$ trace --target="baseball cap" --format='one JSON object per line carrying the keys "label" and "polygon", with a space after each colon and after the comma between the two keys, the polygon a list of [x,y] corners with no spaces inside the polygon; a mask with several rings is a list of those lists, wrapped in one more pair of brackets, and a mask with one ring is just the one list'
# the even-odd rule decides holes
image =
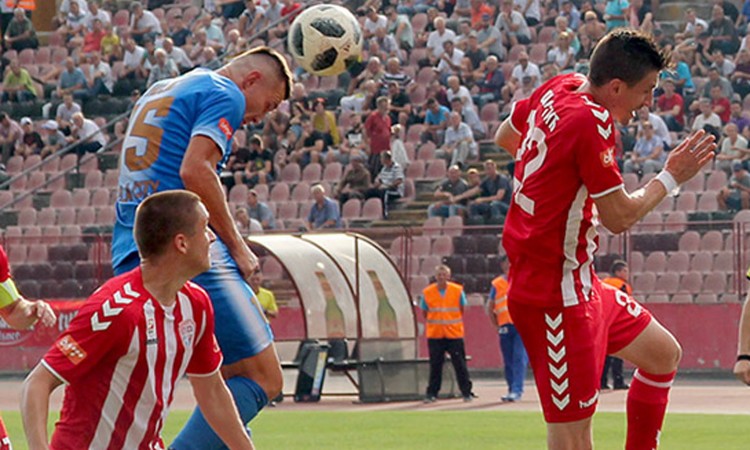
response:
{"label": "baseball cap", "polygon": [[734,171],[738,171],[743,169],[743,167],[742,163],[738,162],[736,162],[732,164],[732,170]]}
{"label": "baseball cap", "polygon": [[58,123],[54,120],[47,120],[42,126],[43,129],[50,130],[57,130],[58,128]]}
{"label": "baseball cap", "polygon": [[258,193],[257,190],[253,189],[250,189],[248,192],[248,194],[250,194],[256,197],[258,197]]}
{"label": "baseball cap", "polygon": [[487,13],[483,13],[481,17],[482,20],[489,20],[491,19],[491,15]]}
{"label": "baseball cap", "polygon": [[30,125],[33,123],[31,119],[28,117],[24,117],[20,120],[20,124],[23,125]]}

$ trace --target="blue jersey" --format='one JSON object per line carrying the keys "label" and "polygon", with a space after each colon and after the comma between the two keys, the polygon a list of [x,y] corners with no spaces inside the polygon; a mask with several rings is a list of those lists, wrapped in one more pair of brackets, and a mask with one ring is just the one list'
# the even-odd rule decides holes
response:
{"label": "blue jersey", "polygon": [[208,70],[198,69],[182,76],[158,82],[145,92],[134,107],[121,153],[118,198],[116,205],[116,221],[112,245],[113,265],[117,266],[127,257],[137,252],[132,233],[136,208],[146,197],[156,192],[185,188],[179,172],[182,162],[191,139],[198,135],[205,136],[213,140],[223,155],[217,171],[225,164],[231,150],[230,142],[235,130],[241,125],[245,111],[245,98],[236,84],[227,78]]}

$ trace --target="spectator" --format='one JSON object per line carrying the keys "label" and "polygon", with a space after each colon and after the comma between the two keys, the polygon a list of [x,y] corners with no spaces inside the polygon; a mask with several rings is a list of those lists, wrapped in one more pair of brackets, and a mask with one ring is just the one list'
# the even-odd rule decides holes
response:
{"label": "spectator", "polygon": [[58,128],[58,123],[53,120],[48,120],[42,125],[44,146],[43,147],[40,154],[43,159],[50,155],[55,153],[66,145],[66,140],[65,136]]}
{"label": "spectator", "polygon": [[398,82],[393,81],[388,84],[388,89],[387,94],[390,102],[389,105],[389,116],[392,124],[407,123],[411,122],[412,118],[412,106],[409,97],[400,88]]}
{"label": "spectator", "polygon": [[[376,54],[381,56],[381,60],[386,60],[390,58],[400,58],[401,52],[399,45],[395,38],[391,35],[388,34],[386,28],[379,28],[375,30],[375,35],[371,37],[368,44],[371,56]],[[380,51],[376,52],[376,46]]]}
{"label": "spectator", "polygon": [[173,17],[172,27],[170,31],[169,36],[173,41],[174,45],[181,48],[185,46],[192,37],[192,32],[186,25],[183,19],[182,12]]}
{"label": "spectator", "polygon": [[34,100],[36,97],[36,89],[29,73],[25,68],[21,67],[18,59],[15,58],[10,61],[9,68],[3,81],[3,85],[2,102],[25,102]]}
{"label": "spectator", "polygon": [[581,26],[581,14],[571,0],[563,0],[561,3],[561,9],[560,7],[559,17],[564,17],[567,21],[569,27],[573,30],[578,30]]}
{"label": "spectator", "polygon": [[710,37],[710,43],[709,52],[717,49],[721,50],[724,54],[729,54],[733,55],[737,52],[740,43],[737,31],[731,19],[725,16],[723,8],[719,5],[714,5],[712,12],[712,19],[709,23],[708,30],[707,30]]}
{"label": "spectator", "polygon": [[722,96],[722,89],[718,86],[713,86],[710,91],[711,98],[711,102],[712,110],[721,118],[722,124],[726,124],[730,118],[730,112],[731,106],[730,102],[728,98]]}
{"label": "spectator", "polygon": [[381,199],[383,203],[383,217],[387,219],[390,204],[404,195],[404,172],[402,167],[394,161],[390,151],[386,151],[381,154],[381,162],[382,168],[379,173],[375,178],[373,185],[367,192],[365,196],[367,199],[377,197]]}
{"label": "spectator", "polygon": [[162,42],[162,47],[168,58],[170,60],[175,64],[179,72],[182,73],[186,72],[193,67],[192,63],[183,49],[174,45],[172,38],[167,37]]}
{"label": "spectator", "polygon": [[464,56],[464,53],[460,50],[455,48],[455,44],[451,39],[443,42],[444,51],[442,52],[436,67],[435,70],[439,75],[441,81],[444,83],[449,76],[460,74],[461,69]]}
{"label": "spectator", "polygon": [[750,119],[746,118],[743,114],[742,108],[742,104],[739,100],[735,100],[731,102],[730,109],[730,123],[734,123],[740,131],[744,130],[746,127],[750,126]]}
{"label": "spectator", "polygon": [[341,228],[341,218],[338,203],[326,195],[325,189],[321,184],[317,184],[311,187],[311,192],[314,202],[307,218],[306,225],[308,231],[321,229]]}
{"label": "spectator", "polygon": [[356,90],[361,88],[363,84],[369,81],[374,81],[379,89],[385,74],[383,70],[380,58],[376,56],[372,56],[368,60],[365,70],[358,75],[349,83],[348,94],[353,94]]}
{"label": "spectator", "polygon": [[576,52],[570,44],[571,36],[568,32],[563,32],[558,35],[556,45],[548,51],[547,58],[548,62],[554,64],[558,71],[572,70]]}
{"label": "spectator", "polygon": [[554,39],[557,41],[560,35],[567,32],[568,38],[568,45],[573,48],[575,54],[577,54],[580,49],[581,45],[578,37],[575,33],[572,28],[569,27],[569,22],[567,18],[563,16],[558,16],[555,20]]}
{"label": "spectator", "polygon": [[[527,98],[531,96],[535,89],[533,85],[533,77],[524,76],[521,81],[521,86],[517,89],[515,91],[510,101],[511,104]],[[549,78],[546,74],[552,75],[556,71],[556,67],[552,64],[547,64],[549,65],[544,66],[544,71],[543,80],[541,80],[546,82]]]}
{"label": "spectator", "polygon": [[106,138],[102,131],[94,121],[84,117],[82,113],[79,112],[72,115],[73,126],[71,132],[71,137],[68,138],[70,142],[76,142],[76,151],[80,157],[86,153],[93,153],[97,152],[105,146],[107,142]]}
{"label": "spectator", "polygon": [[634,148],[629,157],[624,161],[623,172],[645,174],[658,172],[662,169],[667,156],[664,150],[664,141],[655,135],[653,125],[649,122],[643,122],[641,126],[642,130],[639,135]]}
{"label": "spectator", "polygon": [[203,68],[211,70],[216,70],[220,68],[222,64],[217,55],[216,50],[212,47],[208,46],[203,48],[203,55],[202,60],[203,62],[199,65]]}
{"label": "spectator", "polygon": [[150,71],[147,83],[147,87],[150,87],[157,82],[163,80],[177,77],[180,73],[174,61],[168,57],[167,52],[162,48],[160,48],[155,50],[154,54],[156,58],[156,64],[150,67]]}
{"label": "spectator", "polygon": [[445,48],[444,43],[448,41],[455,42],[456,36],[452,30],[446,28],[445,19],[441,17],[436,17],[433,22],[436,30],[428,34],[429,35],[426,46],[428,50],[428,54],[430,65],[434,66],[438,64]]}
{"label": "spectator", "polygon": [[472,86],[485,75],[485,69],[483,66],[487,56],[486,52],[479,47],[479,45],[476,31],[472,31],[469,36],[466,47],[464,51],[464,59],[462,63],[461,74],[466,84]]}
{"label": "spectator", "polygon": [[679,132],[683,130],[685,125],[684,112],[684,102],[682,96],[675,92],[675,86],[674,81],[670,78],[663,78],[662,83],[663,95],[659,96],[656,101],[656,114],[662,118],[666,125],[669,131],[675,132]]}
{"label": "spectator", "polygon": [[282,146],[282,142],[285,138],[290,127],[290,119],[289,114],[278,108],[270,113],[264,124],[263,135],[265,142],[271,142],[269,146],[271,150],[278,150]]}
{"label": "spectator", "polygon": [[531,36],[529,27],[523,15],[519,12],[513,9],[513,0],[502,0],[500,12],[495,22],[495,26],[501,33],[505,46],[509,48],[519,44],[528,45],[531,41]]}
{"label": "spectator", "polygon": [[101,53],[103,59],[111,64],[115,61],[119,61],[122,60],[122,50],[120,38],[115,31],[113,26],[111,23],[107,23],[104,27],[104,35],[100,42]]}
{"label": "spectator", "polygon": [[442,142],[448,122],[448,117],[450,112],[447,107],[440,105],[435,98],[431,97],[427,100],[424,123],[428,127],[422,136],[422,142],[431,141],[439,146]]}
{"label": "spectator", "polygon": [[99,52],[93,52],[90,56],[89,72],[87,82],[90,87],[88,94],[88,97],[94,97],[100,95],[111,95],[113,91],[114,81],[111,68],[107,63],[103,61]]}
{"label": "spectator", "polygon": [[263,140],[257,135],[252,135],[249,140],[249,144],[250,150],[244,172],[244,177],[243,181],[251,187],[260,184],[268,184],[274,181],[273,156],[271,152],[264,147]]}
{"label": "spectator", "polygon": [[451,165],[448,170],[446,179],[438,186],[433,195],[435,202],[428,207],[428,217],[441,217],[445,218],[459,214],[466,204],[465,199],[460,202],[455,202],[454,198],[459,195],[464,193],[469,189],[468,184],[461,177],[461,171],[459,165]]}
{"label": "spectator", "polygon": [[324,98],[317,98],[313,105],[313,113],[312,120],[315,130],[321,133],[325,136],[328,143],[333,146],[338,146],[341,141],[336,121],[336,118],[333,112],[325,110],[326,102]]}
{"label": "spectator", "polygon": [[86,31],[83,38],[81,51],[85,54],[96,52],[100,52],[102,49],[102,40],[106,34],[100,19],[97,18],[93,20],[92,29]]}
{"label": "spectator", "polygon": [[[626,390],[630,386],[625,382],[623,374],[623,360],[617,357],[608,355],[606,358],[600,382],[601,391],[610,389],[608,382],[608,375],[611,370],[613,381],[613,388],[616,390]],[[629,274],[629,269],[627,263],[622,260],[615,260],[612,265],[610,271],[611,276],[601,280],[603,284],[607,284],[632,297],[632,288],[628,282]]]}
{"label": "spectator", "polygon": [[407,153],[406,147],[404,143],[404,133],[400,124],[394,124],[391,129],[391,152],[393,160],[404,169],[408,167],[411,162]]}
{"label": "spectator", "polygon": [[461,99],[463,107],[467,109],[476,109],[469,91],[465,86],[461,85],[460,80],[458,76],[450,76],[447,80],[448,89],[447,90],[447,96],[449,103],[455,98]]}
{"label": "spectator", "polygon": [[320,163],[323,161],[328,149],[329,142],[324,134],[314,129],[312,122],[308,117],[302,123],[302,134],[298,140],[295,149],[290,156],[290,160],[299,164],[304,167],[311,163]]}
{"label": "spectator", "polygon": [[464,108],[461,99],[457,97],[454,97],[451,102],[451,111],[460,114],[462,118],[461,120],[469,126],[475,140],[483,139],[487,135],[487,130],[485,124],[480,119],[475,108]]}
{"label": "spectator", "polygon": [[665,151],[669,149],[673,143],[667,126],[663,120],[659,115],[652,113],[648,107],[644,106],[637,111],[637,134],[641,134],[643,129],[642,127],[647,121],[651,124],[653,128],[655,136],[662,141]]}
{"label": "spectator", "polygon": [[236,21],[240,17],[244,10],[243,4],[243,0],[230,0],[220,3],[219,7],[220,11],[220,15],[224,20],[229,21]]}
{"label": "spectator", "polygon": [[227,34],[227,43],[226,48],[224,54],[227,57],[234,57],[246,51],[248,43],[245,39],[241,37],[240,32],[236,29],[231,29]]}
{"label": "spectator", "polygon": [[[478,170],[474,168],[470,168],[467,172],[467,183],[469,190],[480,186],[481,182],[481,178],[480,174]],[[474,197],[465,197],[468,202]],[[477,190],[476,195],[480,194]]]}
{"label": "spectator", "polygon": [[254,0],[245,0],[245,9],[241,13],[238,23],[238,31],[241,35],[248,36],[252,36],[259,32],[266,23],[265,16],[265,10],[262,6],[257,6]]}
{"label": "spectator", "polygon": [[81,5],[85,3],[81,0],[70,2],[70,9],[65,18],[65,25],[61,28],[61,32],[67,35],[68,39],[67,44],[69,48],[81,46],[83,41],[83,36],[87,29],[87,25],[90,20],[90,15],[87,9],[84,10]]}
{"label": "spectator", "polygon": [[728,76],[732,84],[733,90],[743,98],[750,93],[750,49],[744,48],[739,50],[737,57],[737,64],[734,71]]}
{"label": "spectator", "polygon": [[125,49],[123,57],[123,66],[121,75],[121,79],[127,80],[127,85],[124,90],[127,92],[131,92],[135,89],[143,90],[146,84],[146,75],[143,64],[147,56],[145,48],[138,46],[133,38],[128,38],[125,43]]}
{"label": "spectator", "polygon": [[457,202],[474,198],[469,204],[469,212],[471,216],[481,216],[485,218],[489,217],[492,221],[499,221],[507,213],[511,196],[511,186],[509,180],[503,175],[498,172],[495,161],[487,159],[484,164],[485,172],[485,177],[477,187],[473,187],[453,199]]}
{"label": "spectator", "polygon": [[735,63],[731,60],[725,57],[725,56],[721,50],[717,48],[712,51],[710,57],[711,63],[711,67],[716,67],[719,71],[722,76],[728,79],[734,71],[736,67]]}
{"label": "spectator", "polygon": [[364,137],[369,156],[368,165],[371,175],[377,174],[381,168],[381,154],[390,149],[391,129],[392,124],[389,116],[390,100],[386,97],[379,97],[377,100],[377,109],[371,113],[365,121],[364,130],[365,132]]}
{"label": "spectator", "polygon": [[63,102],[57,107],[55,119],[58,124],[61,131],[66,135],[70,135],[72,123],[72,117],[74,114],[82,111],[81,106],[77,103],[74,102],[73,95],[69,93],[63,95]]}
{"label": "spectator", "polygon": [[480,109],[487,103],[497,101],[501,99],[500,94],[505,84],[505,80],[503,72],[499,65],[497,56],[490,55],[486,60],[483,68],[480,68],[479,73],[475,75],[478,79],[475,85],[473,100]]}
{"label": "spectator", "polygon": [[61,98],[66,94],[72,94],[75,98],[84,99],[88,96],[87,84],[85,76],[81,69],[77,67],[72,57],[68,57],[65,61],[66,70],[62,72],[58,81],[58,86],[56,90],[56,97]]}
{"label": "spectator", "polygon": [[385,13],[388,19],[387,32],[395,38],[400,48],[408,52],[415,47],[415,38],[413,29],[409,19],[407,16],[398,13],[395,6],[390,6],[385,9]]}
{"label": "spectator", "polygon": [[264,230],[271,230],[276,229],[276,224],[274,214],[271,208],[264,202],[259,201],[257,191],[254,189],[250,189],[248,193],[247,202],[248,202],[247,211],[250,218],[259,222]]}
{"label": "spectator", "polygon": [[629,5],[628,0],[607,0],[605,7],[605,13],[604,18],[606,25],[606,30],[610,31],[615,28],[624,27],[628,26],[627,17]]}
{"label": "spectator", "polygon": [[469,126],[462,122],[460,113],[453,112],[449,114],[448,126],[445,132],[445,141],[441,148],[437,151],[437,156],[446,159],[450,162],[450,166],[457,165],[463,168],[466,164],[466,160],[470,157],[476,157],[478,154],[477,145],[473,138],[473,134]]}
{"label": "spectator", "polygon": [[627,19],[631,28],[640,30],[647,34],[654,34],[654,21],[650,3],[646,4],[643,0],[631,0],[631,4],[627,15]]}
{"label": "spectator", "polygon": [[732,86],[729,80],[721,75],[719,71],[716,67],[710,67],[708,73],[708,82],[705,84],[700,97],[710,97],[710,91],[713,86],[719,86],[721,89],[721,96],[727,98],[732,98],[734,93]]}
{"label": "spectator", "polygon": [[365,18],[363,28],[363,36],[364,40],[368,40],[374,36],[375,36],[377,29],[387,29],[388,25],[388,19],[383,15],[378,14],[376,9],[371,6],[366,8]]}
{"label": "spectator", "polygon": [[111,24],[111,14],[107,11],[101,8],[100,9],[99,0],[88,0],[88,8],[89,14],[85,25],[88,30],[94,30],[94,22],[98,19],[103,29],[109,24]]}
{"label": "spectator", "polygon": [[146,10],[138,0],[130,4],[131,17],[130,22],[130,34],[137,44],[144,45],[146,39],[154,40],[162,34],[162,30],[160,22],[153,12]]}
{"label": "spectator", "polygon": [[492,16],[488,13],[483,13],[477,27],[475,34],[479,48],[487,53],[487,54],[496,56],[497,58],[504,59],[507,53],[502,43],[502,35],[498,29],[491,22]]}
{"label": "spectator", "polygon": [[727,211],[737,211],[741,209],[750,209],[750,176],[741,163],[737,162],[732,165],[733,172],[728,182],[728,185],[720,190],[717,195],[717,200],[720,210]]}
{"label": "spectator", "polygon": [[19,121],[23,131],[23,136],[21,141],[17,146],[15,154],[25,158],[31,155],[40,154],[41,151],[44,144],[39,133],[34,130],[33,121],[28,117],[24,117]]}
{"label": "spectator", "polygon": [[26,17],[24,10],[20,8],[16,8],[13,12],[14,18],[9,23],[4,35],[4,47],[7,49],[12,49],[18,52],[28,48],[34,49],[38,48],[38,41],[35,29],[30,19]]}
{"label": "spectator", "polygon": [[371,186],[371,177],[370,172],[364,167],[364,157],[360,154],[356,154],[351,156],[351,167],[345,174],[337,188],[336,195],[342,207],[350,199],[354,198],[359,199],[363,199]]}
{"label": "spectator", "polygon": [[696,131],[710,127],[709,129],[712,133],[717,135],[722,126],[720,117],[717,114],[713,112],[710,99],[706,98],[702,98],[698,101],[700,113],[694,120],[692,130]]}
{"label": "spectator", "polygon": [[730,122],[724,128],[725,137],[721,141],[720,149],[715,158],[716,162],[716,167],[723,170],[731,177],[732,165],[737,162],[741,163],[750,157],[750,152],[748,152],[748,142],[746,138],[739,134],[739,130],[735,124]]}
{"label": "spectator", "polygon": [[533,89],[536,89],[541,83],[541,73],[539,68],[536,64],[529,62],[529,55],[524,51],[520,51],[518,59],[518,64],[512,69],[511,76],[506,85],[502,88],[501,93],[503,99],[507,104],[513,96],[515,91],[520,88],[524,77],[529,77]]}
{"label": "spectator", "polygon": [[674,71],[662,71],[662,78],[668,78],[673,80],[675,84],[676,92],[683,96],[683,97],[688,105],[690,103],[686,100],[696,94],[695,93],[695,86],[692,79],[690,68],[685,61],[686,57],[683,51],[676,49],[673,53],[673,57],[675,61],[675,67]]}
{"label": "spectator", "polygon": [[597,15],[594,11],[586,11],[583,15],[583,24],[578,28],[579,32],[579,35],[586,35],[592,42],[596,43],[606,34],[607,28],[605,24],[600,21]]}
{"label": "spectator", "polygon": [[381,91],[387,91],[389,84],[393,82],[397,83],[399,90],[403,92],[409,92],[418,86],[409,75],[404,72],[398,58],[391,57],[386,61],[386,69],[381,78]]}
{"label": "spectator", "polygon": [[687,8],[685,11],[685,27],[682,33],[675,33],[675,40],[681,41],[689,38],[696,37],[695,28],[696,24],[700,24],[704,30],[708,30],[708,23],[702,19],[698,18],[694,8]]}
{"label": "spectator", "polygon": [[278,315],[279,309],[274,294],[269,290],[262,287],[263,276],[260,270],[256,270],[251,276],[249,280],[249,284],[253,291],[265,315],[269,319],[275,319]]}
{"label": "spectator", "polygon": [[248,235],[256,233],[262,232],[263,229],[261,224],[256,220],[250,218],[246,209],[242,207],[237,207],[234,214],[235,222],[237,226],[238,231],[243,235]]}
{"label": "spectator", "polygon": [[11,119],[7,112],[2,111],[0,114],[0,148],[2,151],[2,162],[6,163],[9,158],[13,155],[17,147],[22,140],[24,132],[20,125],[15,120]]}

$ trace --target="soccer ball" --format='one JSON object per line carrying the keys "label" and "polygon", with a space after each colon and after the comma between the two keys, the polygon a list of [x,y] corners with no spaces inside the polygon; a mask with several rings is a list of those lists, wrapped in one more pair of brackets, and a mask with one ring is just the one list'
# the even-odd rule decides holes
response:
{"label": "soccer ball", "polygon": [[324,4],[305,9],[293,22],[288,37],[288,47],[290,52],[299,65],[311,74],[322,76],[333,76],[344,72],[348,66],[358,60],[362,51],[363,41],[362,33],[358,21],[351,12],[340,6]]}

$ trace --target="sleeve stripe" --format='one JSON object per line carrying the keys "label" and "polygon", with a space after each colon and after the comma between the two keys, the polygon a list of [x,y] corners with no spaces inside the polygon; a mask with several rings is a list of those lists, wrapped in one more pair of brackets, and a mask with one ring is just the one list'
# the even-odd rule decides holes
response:
{"label": "sleeve stripe", "polygon": [[54,369],[43,359],[40,361],[43,366],[48,370],[57,378],[66,385],[71,384],[63,377]]}
{"label": "sleeve stripe", "polygon": [[515,111],[515,108],[517,103],[513,103],[511,106],[511,110],[509,115],[508,118],[508,122],[512,129],[519,135],[523,134],[517,129],[513,123],[513,115]]}
{"label": "sleeve stripe", "polygon": [[591,198],[596,199],[603,197],[616,191],[624,188],[624,184],[622,183],[599,193],[594,194],[590,194]]}
{"label": "sleeve stripe", "polygon": [[217,365],[215,369],[208,373],[204,373],[200,374],[196,373],[186,373],[187,376],[192,377],[200,377],[198,378],[208,377],[213,375],[218,372],[221,368],[223,363],[223,355],[219,360]]}

